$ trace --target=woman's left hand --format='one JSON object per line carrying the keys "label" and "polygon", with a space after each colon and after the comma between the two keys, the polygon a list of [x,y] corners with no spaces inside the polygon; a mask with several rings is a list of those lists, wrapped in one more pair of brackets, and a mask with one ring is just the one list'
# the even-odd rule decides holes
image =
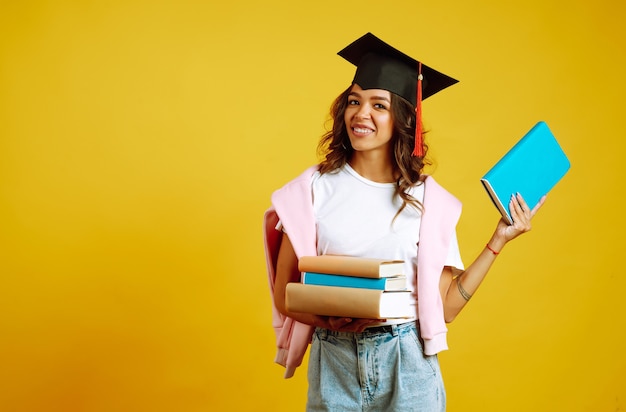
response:
{"label": "woman's left hand", "polygon": [[509,210],[514,223],[510,226],[503,218],[499,222],[496,231],[507,242],[515,238],[521,234],[531,230],[531,220],[540,208],[545,203],[546,196],[543,196],[535,207],[531,210],[526,203],[521,195],[519,193],[511,197],[509,204]]}

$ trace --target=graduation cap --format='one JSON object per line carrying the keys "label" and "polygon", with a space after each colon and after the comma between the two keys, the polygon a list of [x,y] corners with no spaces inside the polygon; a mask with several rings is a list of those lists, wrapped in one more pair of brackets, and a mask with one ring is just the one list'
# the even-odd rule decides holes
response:
{"label": "graduation cap", "polygon": [[386,43],[371,33],[367,33],[337,53],[337,54],[358,67],[352,83],[359,85],[363,89],[380,89],[387,90],[402,97],[416,106],[416,142],[413,156],[423,156],[421,109],[421,101],[454,84],[458,81],[423,64]]}

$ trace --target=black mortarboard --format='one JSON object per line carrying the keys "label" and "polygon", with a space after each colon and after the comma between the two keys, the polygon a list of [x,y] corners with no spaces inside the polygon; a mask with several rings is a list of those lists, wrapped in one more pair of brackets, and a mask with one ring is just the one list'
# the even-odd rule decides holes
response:
{"label": "black mortarboard", "polygon": [[[340,51],[338,55],[358,67],[353,82],[358,84],[362,89],[383,89],[394,93],[410,101],[413,105],[417,104],[418,61],[389,45],[371,33],[367,33]],[[458,82],[458,81],[423,64],[421,70],[423,78],[422,91],[422,100],[426,98]]]}
{"label": "black mortarboard", "polygon": [[380,89],[387,90],[402,97],[412,103],[416,108],[417,117],[416,121],[415,148],[413,154],[417,156],[423,156],[423,151],[421,115],[421,101],[459,81],[429,67],[389,45],[371,33],[367,33],[337,53],[337,54],[358,67],[352,82],[357,84],[363,89]]}

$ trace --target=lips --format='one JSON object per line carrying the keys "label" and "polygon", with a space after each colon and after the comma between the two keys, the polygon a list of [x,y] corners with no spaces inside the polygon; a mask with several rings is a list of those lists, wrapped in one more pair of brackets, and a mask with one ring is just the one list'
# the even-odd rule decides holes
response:
{"label": "lips", "polygon": [[363,124],[356,124],[351,127],[351,128],[355,136],[365,136],[374,132],[374,129],[371,128]]}

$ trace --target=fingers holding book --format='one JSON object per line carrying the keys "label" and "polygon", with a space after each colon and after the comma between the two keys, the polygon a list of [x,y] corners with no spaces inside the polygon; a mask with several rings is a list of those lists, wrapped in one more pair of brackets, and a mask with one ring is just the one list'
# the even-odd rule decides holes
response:
{"label": "fingers holding book", "polygon": [[546,196],[541,197],[537,204],[531,209],[526,202],[520,193],[518,193],[511,196],[509,203],[509,211],[513,221],[511,225],[503,219],[501,219],[498,226],[502,233],[506,242],[510,241],[518,236],[531,230],[532,226],[531,221],[541,207],[545,202]]}

